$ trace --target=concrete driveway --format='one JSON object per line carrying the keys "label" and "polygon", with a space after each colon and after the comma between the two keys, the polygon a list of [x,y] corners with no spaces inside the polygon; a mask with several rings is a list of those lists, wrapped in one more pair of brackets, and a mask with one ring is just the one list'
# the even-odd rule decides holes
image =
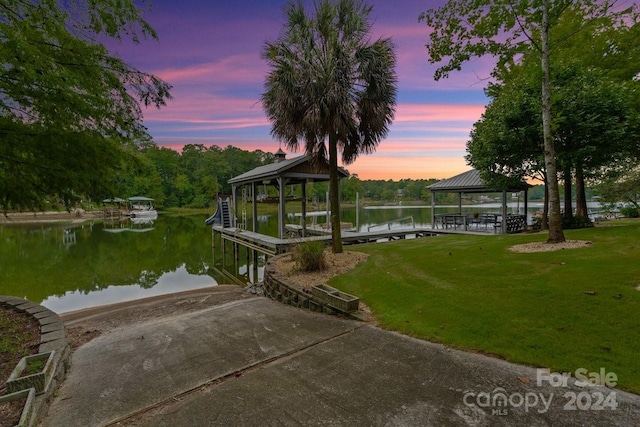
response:
{"label": "concrete driveway", "polygon": [[570,380],[566,386],[556,386],[562,376],[484,356],[458,351],[377,328],[367,324],[314,313],[283,305],[261,297],[239,297],[219,304],[189,312],[147,319],[116,327],[77,349],[73,354],[71,370],[43,422],[44,426],[270,426],[330,425],[343,426],[640,426],[640,397],[604,387],[580,387]]}

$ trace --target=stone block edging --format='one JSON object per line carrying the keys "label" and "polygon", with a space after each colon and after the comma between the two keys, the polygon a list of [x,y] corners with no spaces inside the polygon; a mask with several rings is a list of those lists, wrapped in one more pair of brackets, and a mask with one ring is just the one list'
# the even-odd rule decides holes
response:
{"label": "stone block edging", "polygon": [[33,399],[32,415],[29,421],[29,427],[38,425],[41,420],[45,416],[54,393],[63,380],[70,366],[71,360],[71,349],[63,323],[56,313],[40,305],[25,299],[12,296],[0,296],[0,307],[10,308],[28,314],[40,324],[40,345],[38,351],[40,353],[55,351],[55,355],[53,371],[53,377],[49,386],[44,392]]}
{"label": "stone block edging", "polygon": [[341,316],[356,320],[363,320],[361,316],[357,311],[353,312],[342,311],[339,307],[330,305],[326,300],[321,299],[309,292],[299,289],[287,281],[287,277],[277,272],[275,268],[275,261],[279,258],[288,254],[281,254],[268,259],[265,265],[262,285],[264,295],[271,299],[278,301],[285,304],[321,313]]}

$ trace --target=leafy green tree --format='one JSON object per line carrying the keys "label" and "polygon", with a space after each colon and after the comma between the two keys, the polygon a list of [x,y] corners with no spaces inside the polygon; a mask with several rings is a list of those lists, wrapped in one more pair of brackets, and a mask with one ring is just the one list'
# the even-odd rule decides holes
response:
{"label": "leafy green tree", "polygon": [[371,199],[375,200],[379,200],[384,186],[384,181],[380,180],[367,180],[363,182],[364,192],[364,196]]}
{"label": "leafy green tree", "polygon": [[623,11],[619,14],[603,15],[592,21],[587,20],[581,8],[570,8],[562,16],[553,33],[554,39],[563,40],[554,51],[553,83],[554,87],[554,112],[557,104],[559,109],[554,118],[560,162],[565,175],[565,219],[571,219],[571,182],[572,172],[575,180],[576,215],[586,217],[588,213],[586,202],[586,180],[597,180],[605,176],[629,155],[637,155],[632,148],[639,139],[636,125],[640,104],[637,96],[639,85],[636,77],[640,71],[640,46],[637,41],[640,34],[637,11],[632,8]]}
{"label": "leafy green tree", "polygon": [[231,178],[263,164],[264,153],[260,150],[250,151],[243,150],[229,145],[223,150],[216,146],[207,148],[200,144],[184,145],[181,157],[183,173],[188,177],[192,187],[194,197],[212,198],[223,188],[229,192],[230,188],[226,181]]}
{"label": "leafy green tree", "polygon": [[420,199],[423,200],[430,201],[431,199],[431,192],[429,188],[426,188],[432,184],[436,183],[439,180],[433,179],[428,179],[430,180],[425,180],[423,185],[421,191]]}
{"label": "leafy green tree", "polygon": [[403,191],[403,198],[410,200],[420,200],[422,195],[422,191],[425,185],[425,180],[418,180],[404,179],[399,181],[400,187]]}
{"label": "leafy green tree", "polygon": [[[575,173],[576,215],[586,217],[587,213],[585,179],[597,179],[613,165],[614,166],[627,155],[629,146],[640,137],[631,125],[634,116],[638,115],[638,105],[633,105],[628,95],[633,91],[630,86],[638,84],[633,82],[616,82],[603,75],[596,69],[588,69],[579,66],[567,68],[562,85],[558,87],[562,104],[555,121],[557,129],[556,133],[559,149],[559,158],[564,167]],[[571,187],[571,182],[565,182],[565,187]],[[570,199],[571,191],[567,193]]]}
{"label": "leafy green tree", "polygon": [[[159,176],[161,181],[162,191],[166,199],[165,207],[174,207],[179,205],[176,186],[177,178],[181,171],[180,155],[177,151],[163,147],[157,147],[154,143],[141,151],[141,157],[148,163],[154,165],[155,171]],[[137,169],[131,172],[135,174],[145,174],[144,170]],[[122,192],[116,194],[126,194],[127,188],[125,187]],[[146,171],[152,172],[151,168]],[[144,194],[139,192],[137,195]]]}
{"label": "leafy green tree", "polygon": [[601,201],[607,205],[614,206],[621,202],[632,204],[636,209],[640,210],[640,168],[636,165],[628,165],[630,168],[624,173],[617,177],[611,177],[602,182],[598,187],[599,192],[601,196]]}
{"label": "leafy green tree", "polygon": [[[530,61],[522,61],[521,65],[493,72],[499,82],[490,84],[485,92],[492,99],[479,121],[474,124],[467,146],[466,161],[479,171],[484,181],[494,188],[507,188],[523,180],[536,179],[546,182],[546,173],[544,165],[541,105],[541,81],[535,57]],[[548,222],[548,203],[544,203],[542,225],[546,230]]]}
{"label": "leafy green tree", "polygon": [[466,161],[480,171],[482,178],[490,185],[496,188],[508,187],[509,182],[503,181],[505,176],[518,181],[529,178],[543,179],[542,145],[540,91],[537,76],[531,78],[524,69],[518,68],[512,70],[509,76],[505,76],[506,84],[492,84],[486,92],[492,99],[479,121],[474,124],[467,146]]}
{"label": "leafy green tree", "polygon": [[[636,18],[634,8],[621,10],[614,8],[616,1],[593,1],[589,0],[573,1],[525,0],[510,2],[491,0],[466,1],[462,0],[449,0],[446,5],[438,9],[432,9],[420,15],[420,19],[433,28],[427,47],[431,63],[446,62],[435,71],[435,80],[448,76],[451,71],[460,70],[463,63],[474,57],[493,55],[497,57],[497,71],[510,67],[520,55],[536,51],[539,59],[541,82],[541,103],[544,165],[546,174],[549,205],[549,244],[565,241],[560,213],[560,203],[557,170],[555,141],[552,134],[552,102],[550,80],[551,52],[579,32],[588,30],[596,34],[601,27],[597,26],[603,22],[613,23],[613,26],[627,26],[626,19],[635,22]],[[574,33],[567,33],[562,37],[550,39],[551,30],[555,28],[565,12],[572,9],[578,11],[577,15],[584,19]]]}
{"label": "leafy green tree", "polygon": [[281,140],[291,149],[298,150],[300,140],[304,141],[306,153],[317,161],[329,161],[332,235],[332,249],[334,253],[342,252],[339,203],[338,150],[342,152],[342,163],[349,164],[361,154],[371,153],[386,135],[394,114],[396,95],[395,53],[391,39],[379,39],[371,43],[369,15],[372,9],[359,0],[339,0],[334,3],[327,0],[319,0],[315,5],[315,17],[306,15],[302,2],[288,3],[283,34],[277,40],[264,44],[263,56],[270,68],[265,84],[265,91],[262,96],[263,106],[272,124],[271,134]]}
{"label": "leafy green tree", "polygon": [[[232,147],[222,149],[215,145],[208,147],[197,144],[186,144],[181,153],[171,149],[157,146],[152,143],[144,146],[137,154],[137,162],[130,167],[122,168],[116,176],[115,191],[101,198],[124,197],[143,194],[155,198],[157,207],[184,207],[203,208],[211,206],[212,200],[221,192],[225,191],[230,195],[230,186],[226,183],[229,178],[273,160],[272,156],[259,150],[251,152]],[[145,193],[152,190],[154,195]],[[161,205],[160,200],[164,201]]]}
{"label": "leafy green tree", "polygon": [[363,195],[364,189],[362,183],[357,174],[354,174],[343,180],[341,184],[341,193],[344,201],[348,201],[355,202],[357,194]]}
{"label": "leafy green tree", "polygon": [[213,200],[220,191],[222,187],[218,177],[227,173],[226,170],[230,166],[225,163],[223,158],[219,151],[208,150],[203,154],[202,168],[202,172],[198,177],[198,181],[194,185],[196,196],[203,202],[201,207],[207,207],[211,206]]}
{"label": "leafy green tree", "polygon": [[[587,217],[585,179],[595,179],[626,155],[630,141],[638,140],[638,135],[632,124],[638,107],[628,95],[633,92],[628,88],[634,82],[622,83],[613,82],[594,68],[587,69],[577,64],[556,64],[552,86],[555,94],[553,100],[555,139],[559,162],[565,172],[565,219],[570,220],[572,216],[572,172],[575,172],[576,215]],[[494,85],[490,92],[494,97],[480,120],[475,123],[467,147],[467,161],[480,171],[487,181],[499,187],[504,176],[520,179],[529,178],[545,179],[541,153],[540,106],[536,99],[540,89],[539,79],[522,80],[511,74],[504,85]],[[526,60],[521,67],[528,66]]]}
{"label": "leafy green tree", "polygon": [[35,1],[0,0],[0,61],[3,65],[0,76],[0,186],[3,190],[0,202],[3,209],[36,209],[45,197],[58,196],[68,203],[74,193],[99,194],[112,192],[107,186],[113,181],[104,178],[117,174],[125,164],[135,160],[135,145],[151,139],[142,124],[141,105],[161,107],[169,96],[170,86],[156,77],[134,68],[108,52],[98,39],[129,37],[136,43],[143,37],[157,38],[155,32],[141,17],[141,11],[132,0],[94,0],[63,2],[52,0]]}
{"label": "leafy green tree", "polygon": [[549,28],[559,16],[571,3],[570,1],[549,2],[548,0],[506,2],[490,0],[468,2],[464,0],[449,0],[445,6],[422,13],[419,19],[424,21],[433,28],[427,48],[430,56],[429,61],[435,63],[448,59],[447,63],[438,68],[433,77],[437,80],[447,76],[452,71],[461,69],[462,63],[472,58],[487,55],[494,55],[498,57],[498,66],[503,67],[512,61],[516,55],[533,48],[540,52],[542,76],[542,116],[544,140],[544,152],[547,175],[551,213],[549,220],[549,232],[548,243],[565,242],[560,214],[559,195],[556,167],[555,150],[551,133],[551,115],[549,81]]}
{"label": "leafy green tree", "polygon": [[229,179],[246,172],[256,167],[264,164],[273,162],[273,155],[264,152],[260,150],[256,150],[251,152],[229,145],[221,151],[224,162],[229,166],[219,175],[219,181],[222,187],[222,191],[229,195],[231,191],[231,187],[228,183]]}
{"label": "leafy green tree", "polygon": [[[561,242],[565,240],[561,223],[555,159],[555,150],[550,132],[550,97],[548,83],[548,66],[549,48],[548,44],[549,24],[549,1],[538,2],[520,1],[511,3],[491,0],[470,2],[463,0],[450,0],[445,6],[422,13],[419,18],[433,28],[427,48],[430,56],[429,61],[435,63],[448,59],[447,63],[439,67],[433,76],[437,80],[447,76],[452,71],[461,69],[463,63],[474,57],[493,55],[498,56],[498,67],[504,67],[518,54],[535,46],[541,55],[541,65],[543,72],[542,115],[545,140],[544,150],[548,175],[550,176],[551,200],[553,206],[549,238],[548,242]],[[556,2],[555,16],[559,15],[569,2]],[[539,34],[541,38],[534,40],[534,34]]]}
{"label": "leafy green tree", "polygon": [[380,196],[381,199],[385,201],[391,201],[395,199],[397,195],[397,191],[391,188],[387,187],[382,192]]}
{"label": "leafy green tree", "polygon": [[132,184],[128,192],[125,197],[144,195],[154,199],[154,205],[161,208],[164,207],[165,196],[162,190],[162,180],[154,165],[149,164],[144,173],[134,177]]}
{"label": "leafy green tree", "polygon": [[[616,29],[609,17],[602,17],[596,31],[591,34],[588,43],[580,29],[586,21],[580,10],[568,9],[552,32],[553,39],[566,39],[554,52],[554,61],[551,85],[554,95],[552,99],[554,138],[560,164],[565,176],[565,219],[572,219],[572,172],[575,172],[577,215],[587,217],[585,179],[595,179],[629,153],[630,142],[638,140],[636,121],[639,107],[636,95],[639,83],[632,78],[640,69],[637,44],[627,42],[630,34],[639,30],[624,26]],[[480,170],[488,181],[493,182],[492,178],[501,174],[520,179],[527,176],[537,178],[544,174],[541,151],[540,97],[541,86],[535,53],[528,53],[515,65],[496,71],[494,75],[500,83],[490,85],[487,93],[493,98],[481,120],[475,124],[468,145],[467,161]],[[606,45],[619,59],[618,66],[624,71],[617,71],[609,60]],[[590,45],[591,49],[584,49],[584,45]]]}
{"label": "leafy green tree", "polygon": [[189,179],[186,175],[181,173],[176,178],[176,184],[177,194],[179,201],[179,206],[188,206],[191,202],[193,198],[193,195],[191,183]]}

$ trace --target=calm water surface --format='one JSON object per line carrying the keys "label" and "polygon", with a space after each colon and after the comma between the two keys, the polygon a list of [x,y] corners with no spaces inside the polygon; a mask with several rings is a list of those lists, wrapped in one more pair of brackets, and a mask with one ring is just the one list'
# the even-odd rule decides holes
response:
{"label": "calm water surface", "polygon": [[221,278],[214,271],[211,244],[211,232],[200,217],[160,217],[152,224],[132,224],[127,220],[115,223],[89,222],[65,225],[48,223],[0,226],[0,293],[24,297],[41,304],[59,313],[94,306],[216,285]]}
{"label": "calm water surface", "polygon": [[[166,216],[161,214],[152,224],[133,224],[128,220],[112,223],[93,221],[76,224],[37,223],[17,225],[0,225],[0,294],[20,296],[41,304],[59,313],[157,295],[230,283],[244,284],[261,280],[265,258],[260,255],[255,266],[243,251],[236,262],[228,250],[226,259],[222,259],[220,251],[213,252],[211,229],[203,224],[208,215],[180,216]],[[374,230],[388,227],[387,222],[391,222],[393,227],[410,225],[407,219],[401,224],[393,221],[411,216],[416,226],[429,224],[431,211],[428,207],[396,206],[360,209],[357,216],[354,208],[342,209],[342,220],[359,226],[360,231]],[[277,235],[277,215],[263,215],[258,218],[258,232],[273,236]],[[438,208],[437,213],[458,211],[456,206]],[[497,204],[482,206],[487,212],[500,210]],[[480,208],[476,206],[462,209],[470,213]],[[530,214],[540,208],[535,205],[530,207]],[[297,218],[289,217],[288,222],[297,222]]]}

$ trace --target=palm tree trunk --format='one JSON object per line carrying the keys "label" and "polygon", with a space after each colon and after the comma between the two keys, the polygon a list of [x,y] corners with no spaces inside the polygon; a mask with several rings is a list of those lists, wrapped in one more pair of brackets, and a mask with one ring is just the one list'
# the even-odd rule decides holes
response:
{"label": "palm tree trunk", "polygon": [[341,238],[341,222],[340,213],[339,190],[338,165],[337,162],[337,136],[335,133],[331,133],[329,137],[329,182],[331,214],[332,244],[332,253],[343,253]]}
{"label": "palm tree trunk", "polygon": [[541,63],[543,75],[542,90],[542,110],[544,145],[544,158],[548,184],[549,198],[549,233],[547,243],[560,243],[566,241],[562,228],[562,220],[560,210],[559,190],[557,173],[556,154],[551,129],[551,111],[550,88],[549,63],[549,44],[548,40],[549,32],[549,18],[548,14],[549,4],[548,0],[543,2],[543,13],[541,37],[542,46],[541,59]]}

